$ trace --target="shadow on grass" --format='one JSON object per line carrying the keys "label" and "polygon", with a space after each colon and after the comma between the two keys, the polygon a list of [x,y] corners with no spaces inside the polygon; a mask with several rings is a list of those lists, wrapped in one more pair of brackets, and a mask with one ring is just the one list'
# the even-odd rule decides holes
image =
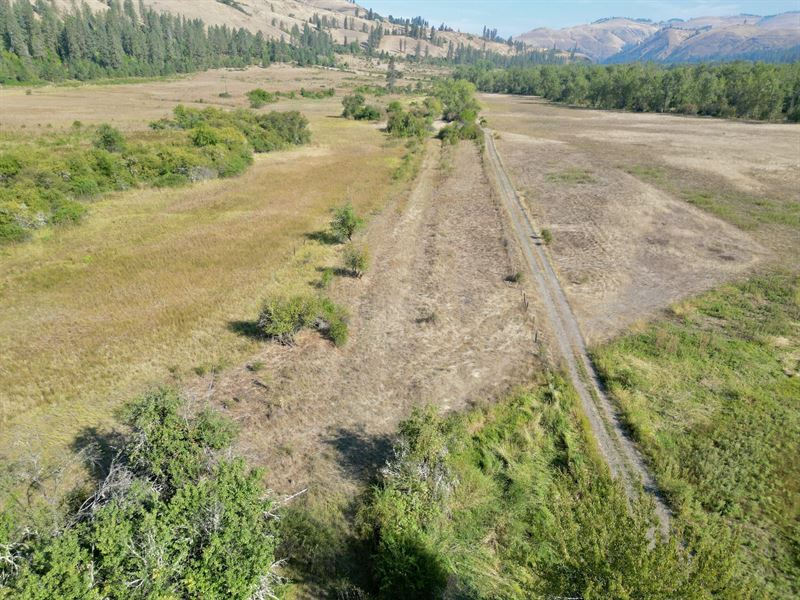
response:
{"label": "shadow on grass", "polygon": [[334,234],[329,231],[325,230],[321,230],[317,231],[304,234],[307,239],[318,242],[324,245],[335,245],[340,243],[340,239]]}
{"label": "shadow on grass", "polygon": [[385,434],[373,435],[367,434],[362,427],[351,429],[339,428],[324,442],[336,450],[339,456],[339,465],[343,472],[352,479],[369,482],[375,479],[379,470],[390,456],[393,446],[393,437]]}
{"label": "shadow on grass", "polygon": [[260,330],[256,321],[235,320],[227,322],[227,326],[228,330],[239,335],[252,339],[262,340],[266,339],[262,331]]}
{"label": "shadow on grass", "polygon": [[95,427],[87,427],[80,431],[71,444],[71,450],[82,457],[85,466],[91,477],[97,482],[103,481],[108,474],[112,463],[119,453],[124,443],[124,439],[121,433],[115,430],[103,431]]}

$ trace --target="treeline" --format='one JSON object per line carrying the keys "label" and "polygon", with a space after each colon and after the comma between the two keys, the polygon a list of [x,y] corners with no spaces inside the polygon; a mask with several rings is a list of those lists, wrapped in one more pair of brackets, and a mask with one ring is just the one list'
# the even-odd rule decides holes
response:
{"label": "treeline", "polygon": [[212,108],[200,110],[177,106],[174,111],[174,119],[162,119],[150,125],[159,134],[126,138],[121,132],[107,125],[89,129],[76,122],[71,132],[39,137],[33,141],[8,144],[0,158],[0,243],[24,240],[35,230],[45,226],[74,223],[80,220],[87,210],[85,201],[106,192],[142,186],[172,187],[210,178],[235,176],[251,165],[253,152],[267,152],[307,142],[310,136],[305,118],[298,112],[259,114],[249,110],[223,111]]}
{"label": "treeline", "polygon": [[474,82],[480,91],[541,96],[552,101],[604,109],[620,109],[641,112],[662,112],[769,120],[785,119],[800,122],[800,64],[774,64],[739,62],[710,65],[659,66],[655,64],[538,66],[523,68],[495,69],[489,62],[482,63],[457,69],[455,77]]}
{"label": "treeline", "polygon": [[111,0],[108,10],[93,12],[87,5],[75,6],[71,12],[59,13],[52,0],[18,1],[0,0],[0,83],[25,82],[40,80],[57,81],[68,79],[84,80],[113,76],[159,76],[222,67],[243,67],[253,64],[267,65],[273,62],[295,61],[301,64],[335,65],[334,44],[330,35],[305,25],[303,29],[295,28],[288,34],[288,40],[266,40],[263,34],[222,26],[206,26],[199,18],[191,20],[146,8],[140,0],[137,8],[132,0]]}

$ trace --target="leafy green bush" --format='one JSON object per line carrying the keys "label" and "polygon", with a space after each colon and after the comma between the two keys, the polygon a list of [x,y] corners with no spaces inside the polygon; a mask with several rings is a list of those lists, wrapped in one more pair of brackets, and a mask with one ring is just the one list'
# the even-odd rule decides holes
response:
{"label": "leafy green bush", "polygon": [[349,270],[354,276],[360,278],[367,269],[369,265],[369,254],[366,247],[358,247],[351,244],[345,248],[343,257],[345,268]]}
{"label": "leafy green bush", "polygon": [[120,152],[124,149],[126,143],[120,131],[107,124],[101,124],[97,130],[94,143],[96,147],[111,152]]}
{"label": "leafy green bush", "polygon": [[335,209],[333,218],[330,224],[330,228],[334,235],[338,237],[340,241],[351,240],[355,232],[363,226],[365,220],[356,214],[352,204],[348,203]]}
{"label": "leafy green bush", "polygon": [[357,120],[378,120],[381,116],[381,111],[377,107],[365,104],[365,99],[363,95],[359,94],[345,96],[342,102],[344,109],[342,115],[346,118],[351,118]]}
{"label": "leafy green bush", "polygon": [[0,543],[10,550],[0,567],[0,596],[21,599],[56,598],[66,600],[156,598],[203,598],[216,599],[266,597],[277,592],[272,566],[278,538],[276,520],[270,516],[275,507],[261,484],[262,473],[248,468],[242,459],[229,457],[220,451],[229,446],[235,436],[232,424],[209,411],[188,415],[184,400],[175,391],[164,389],[145,395],[126,409],[128,431],[116,460],[96,489],[50,532],[42,532],[13,521],[8,512],[0,521]]}
{"label": "leafy green bush", "polygon": [[404,110],[397,102],[393,102],[387,110],[389,116],[387,124],[387,132],[396,137],[412,137],[421,138],[425,137],[430,129],[432,118],[424,112],[413,110]]}
{"label": "leafy green bush", "polygon": [[257,109],[262,107],[268,103],[272,103],[278,101],[275,95],[260,88],[256,88],[256,89],[249,91],[246,95],[250,103],[250,108]]}
{"label": "leafy green bush", "polygon": [[319,298],[299,296],[295,296],[287,298],[272,298],[264,301],[258,318],[257,325],[260,331],[267,337],[278,341],[284,344],[291,344],[296,334],[303,329],[310,328],[316,329],[336,345],[340,346],[346,344],[348,331],[347,326],[348,316],[346,310],[326,298]]}

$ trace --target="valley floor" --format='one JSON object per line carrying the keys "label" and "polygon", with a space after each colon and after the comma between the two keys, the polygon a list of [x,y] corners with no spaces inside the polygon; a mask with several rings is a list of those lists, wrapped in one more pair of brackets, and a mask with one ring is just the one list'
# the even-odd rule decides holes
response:
{"label": "valley floor", "polygon": [[[446,412],[494,399],[515,384],[527,380],[541,362],[537,359],[533,316],[525,306],[522,286],[504,281],[514,270],[504,230],[504,218],[474,144],[442,147],[438,141],[430,141],[417,183],[408,199],[389,206],[374,218],[365,239],[375,260],[363,279],[339,278],[331,290],[332,297],[352,310],[349,342],[338,350],[314,333],[302,334],[293,348],[270,344],[250,360],[265,364],[263,370],[253,374],[245,365],[226,371],[211,384],[210,398],[233,414],[244,430],[240,450],[260,464],[269,465],[268,481],[274,489],[287,493],[311,486],[328,492],[367,481],[388,457],[397,423],[408,415],[413,407],[431,404]],[[201,396],[212,382],[208,377],[192,389]]]}

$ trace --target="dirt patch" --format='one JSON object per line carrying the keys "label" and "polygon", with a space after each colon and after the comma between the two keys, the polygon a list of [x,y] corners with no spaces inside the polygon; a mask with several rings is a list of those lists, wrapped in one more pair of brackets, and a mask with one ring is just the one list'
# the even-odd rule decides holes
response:
{"label": "dirt patch", "polygon": [[[727,145],[718,138],[728,135],[737,140],[736,149],[718,153],[713,171],[720,177],[730,169],[723,164],[728,159],[748,162],[747,189],[768,189],[777,195],[787,191],[774,189],[774,169],[790,170],[794,164],[792,131],[774,125],[752,126],[748,124],[671,117],[568,109],[519,98],[484,96],[489,122],[499,133],[495,145],[540,227],[551,229],[553,240],[548,249],[569,299],[590,344],[606,340],[638,320],[652,316],[675,301],[751,271],[766,255],[765,249],[750,234],[629,173],[629,164],[645,165],[659,175],[659,165],[672,162],[694,165],[699,177],[706,177],[712,155]],[[770,144],[773,173],[758,169]],[[741,176],[730,178],[731,186],[744,185]],[[580,172],[581,177],[566,175]]]}
{"label": "dirt patch", "polygon": [[[338,350],[312,333],[301,335],[296,346],[289,348],[269,343],[255,359],[264,363],[264,369],[253,374],[245,366],[231,370],[214,382],[210,395],[213,401],[228,410],[243,427],[240,450],[257,463],[270,466],[269,483],[276,490],[289,491],[322,482],[327,489],[342,489],[370,476],[386,457],[396,425],[415,406],[431,403],[446,411],[491,399],[531,373],[537,364],[530,318],[524,308],[521,287],[503,281],[512,269],[504,241],[503,219],[474,145],[464,143],[452,151],[448,169],[440,169],[439,142],[431,142],[417,186],[401,211],[394,206],[375,218],[365,239],[373,250],[374,266],[362,280],[340,279],[331,294],[352,309],[351,338],[346,346]],[[195,394],[205,394],[207,389],[197,386]]]}

